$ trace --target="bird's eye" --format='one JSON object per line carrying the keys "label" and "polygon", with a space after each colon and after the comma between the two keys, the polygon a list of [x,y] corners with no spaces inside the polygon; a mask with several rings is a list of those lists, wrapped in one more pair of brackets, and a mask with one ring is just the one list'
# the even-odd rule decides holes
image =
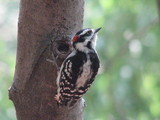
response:
{"label": "bird's eye", "polygon": [[87,31],[85,35],[89,36],[90,34],[91,36],[92,31]]}

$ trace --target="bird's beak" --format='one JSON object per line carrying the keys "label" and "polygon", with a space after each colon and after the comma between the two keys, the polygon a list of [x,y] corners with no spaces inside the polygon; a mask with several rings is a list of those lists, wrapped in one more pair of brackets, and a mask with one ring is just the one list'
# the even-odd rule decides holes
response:
{"label": "bird's beak", "polygon": [[95,29],[95,32],[93,33],[97,33],[101,28],[102,27]]}

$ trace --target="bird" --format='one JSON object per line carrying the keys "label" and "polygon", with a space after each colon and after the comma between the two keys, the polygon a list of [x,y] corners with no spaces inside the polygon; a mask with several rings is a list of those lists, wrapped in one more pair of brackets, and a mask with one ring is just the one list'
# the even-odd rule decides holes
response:
{"label": "bird", "polygon": [[96,45],[97,35],[98,31],[102,28],[93,29],[89,28],[85,28],[78,31],[73,38],[71,42],[72,42],[73,51],[72,49],[72,51],[63,62],[60,68],[57,79],[57,93],[55,96],[55,101],[56,99],[58,105],[63,106],[67,106],[71,107],[75,105],[80,98],[86,93],[91,86],[98,72],[100,66],[100,62],[96,49]]}

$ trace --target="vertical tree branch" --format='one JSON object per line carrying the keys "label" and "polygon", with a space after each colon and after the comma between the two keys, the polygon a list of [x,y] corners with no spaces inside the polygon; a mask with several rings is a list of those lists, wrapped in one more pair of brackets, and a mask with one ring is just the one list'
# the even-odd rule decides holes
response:
{"label": "vertical tree branch", "polygon": [[69,52],[69,47],[68,42],[71,38],[67,35],[72,35],[77,31],[82,28],[83,18],[83,8],[84,4],[83,0],[25,0],[21,0],[20,5],[20,10],[18,26],[18,41],[17,52],[16,65],[13,85],[9,91],[9,95],[15,106],[17,117],[18,120],[82,120],[82,107],[80,103],[72,109],[68,110],[67,108],[59,108],[54,100],[54,96],[56,92],[56,79],[57,68],[45,59],[51,58],[49,47],[52,40],[57,41],[51,46],[54,54],[60,56],[58,60],[59,66]]}
{"label": "vertical tree branch", "polygon": [[160,20],[160,0],[157,0],[158,13],[159,17],[159,22]]}

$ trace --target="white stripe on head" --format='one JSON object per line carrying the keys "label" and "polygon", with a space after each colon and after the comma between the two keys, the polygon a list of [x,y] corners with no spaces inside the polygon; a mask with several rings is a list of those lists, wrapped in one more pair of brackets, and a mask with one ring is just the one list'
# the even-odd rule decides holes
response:
{"label": "white stripe on head", "polygon": [[83,31],[80,35],[80,36],[85,34],[89,29],[87,29]]}

